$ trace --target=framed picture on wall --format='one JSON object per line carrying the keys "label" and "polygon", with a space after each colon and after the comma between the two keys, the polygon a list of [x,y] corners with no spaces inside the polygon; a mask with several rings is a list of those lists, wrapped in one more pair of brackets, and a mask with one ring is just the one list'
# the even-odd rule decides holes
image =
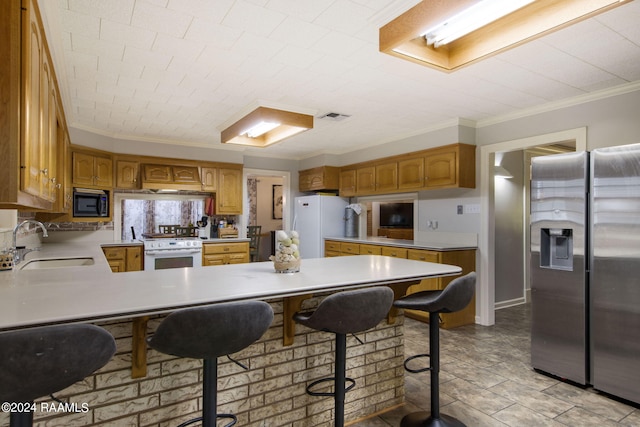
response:
{"label": "framed picture on wall", "polygon": [[283,205],[283,194],[282,196],[283,189],[283,185],[273,185],[272,188],[273,195],[272,206],[273,206],[272,211],[272,215],[273,219],[282,219]]}

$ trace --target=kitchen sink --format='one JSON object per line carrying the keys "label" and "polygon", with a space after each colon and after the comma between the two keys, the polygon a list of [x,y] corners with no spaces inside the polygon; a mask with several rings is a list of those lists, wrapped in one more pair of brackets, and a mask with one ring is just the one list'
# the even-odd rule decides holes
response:
{"label": "kitchen sink", "polygon": [[56,268],[73,267],[94,265],[94,259],[90,257],[83,257],[79,258],[67,258],[45,259],[38,259],[25,262],[20,268],[20,270],[26,270],[47,269]]}

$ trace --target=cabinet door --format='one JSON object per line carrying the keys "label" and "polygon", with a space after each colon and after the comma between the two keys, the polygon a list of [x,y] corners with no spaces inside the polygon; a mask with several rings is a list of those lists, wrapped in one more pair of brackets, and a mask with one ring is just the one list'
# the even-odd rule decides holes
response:
{"label": "cabinet door", "polygon": [[407,258],[412,260],[416,260],[426,262],[432,262],[436,263],[440,262],[439,259],[439,253],[435,251],[424,250],[416,249],[409,249],[407,254]]}
{"label": "cabinet door", "polygon": [[385,256],[395,257],[400,258],[407,258],[407,249],[405,248],[391,247],[384,246],[381,250],[381,254]]}
{"label": "cabinet door", "polygon": [[376,180],[375,188],[376,192],[381,193],[397,190],[398,186],[398,166],[397,162],[387,164],[375,166]]}
{"label": "cabinet door", "polygon": [[378,245],[363,244],[359,244],[359,253],[362,255],[381,255],[381,251],[382,247]]}
{"label": "cabinet door", "polygon": [[23,68],[25,77],[24,94],[24,101],[21,156],[22,154],[21,169],[21,185],[22,191],[39,197],[41,178],[40,174],[41,152],[41,145],[40,141],[41,135],[40,122],[41,104],[41,76],[42,58],[44,54],[41,35],[32,4],[23,14],[23,42]]}
{"label": "cabinet door", "polygon": [[143,167],[144,181],[148,182],[161,183],[172,183],[172,175],[171,166],[165,165],[159,165],[145,164]]}
{"label": "cabinet door", "polygon": [[225,259],[226,255],[203,255],[203,266],[213,266],[224,265],[225,263]]}
{"label": "cabinet door", "polygon": [[95,178],[94,185],[102,187],[113,187],[113,164],[111,158],[101,157],[94,157],[94,168]]}
{"label": "cabinet door", "polygon": [[201,169],[202,191],[209,191],[213,192],[217,191],[217,169],[210,167],[202,167]]}
{"label": "cabinet door", "polygon": [[341,242],[340,246],[340,250],[342,255],[359,255],[360,251],[359,244],[355,243]]}
{"label": "cabinet door", "polygon": [[420,157],[418,158],[410,159],[399,161],[398,166],[398,188],[402,190],[405,189],[413,189],[422,188],[424,185],[424,158]]}
{"label": "cabinet door", "polygon": [[339,192],[340,196],[344,197],[348,197],[355,196],[356,192],[356,169],[352,170],[340,171],[340,181]]}
{"label": "cabinet door", "polygon": [[444,152],[432,155],[425,156],[425,186],[429,188],[438,187],[454,186],[457,185],[457,172],[456,168],[457,162],[457,154],[455,150]]}
{"label": "cabinet door", "polygon": [[40,160],[39,164],[40,176],[39,196],[51,201],[51,194],[49,182],[51,175],[50,164],[51,156],[50,147],[51,141],[50,128],[51,124],[50,111],[51,106],[49,100],[51,85],[51,74],[50,65],[46,59],[46,55],[43,50],[40,78],[40,135],[39,139],[40,143]]}
{"label": "cabinet door", "polygon": [[362,195],[371,194],[375,192],[375,166],[360,168],[356,170],[356,195]]}
{"label": "cabinet door", "polygon": [[301,192],[305,192],[312,191],[312,183],[313,175],[311,171],[302,171],[300,172],[299,173],[299,191]]}
{"label": "cabinet door", "polygon": [[138,246],[132,247],[126,247],[126,271],[139,271],[143,270],[143,248]]}
{"label": "cabinet door", "polygon": [[94,183],[94,157],[88,154],[77,152],[73,152],[72,157],[72,180],[74,185],[83,186],[92,186]]}
{"label": "cabinet door", "polygon": [[46,152],[47,159],[44,166],[47,171],[45,175],[46,185],[43,193],[43,197],[48,200],[55,202],[60,196],[61,192],[62,170],[58,162],[58,152],[60,148],[61,141],[60,137],[60,129],[58,123],[57,106],[58,98],[55,89],[55,82],[51,73],[48,94],[49,94],[47,102],[49,103],[48,114],[48,133],[47,142],[43,148]]}
{"label": "cabinet door", "polygon": [[234,169],[220,168],[218,176],[218,189],[216,194],[217,214],[242,214],[242,170]]}
{"label": "cabinet door", "polygon": [[135,189],[139,188],[138,182],[139,166],[139,162],[132,161],[118,160],[116,164],[116,187],[123,189]]}
{"label": "cabinet door", "polygon": [[200,185],[200,180],[198,170],[198,168],[194,166],[172,166],[173,174],[173,178],[175,183],[196,183]]}

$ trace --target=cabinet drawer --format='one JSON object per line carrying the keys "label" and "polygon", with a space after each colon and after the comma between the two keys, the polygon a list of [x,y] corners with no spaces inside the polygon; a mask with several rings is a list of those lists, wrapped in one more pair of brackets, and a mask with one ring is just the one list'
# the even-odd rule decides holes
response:
{"label": "cabinet drawer", "polygon": [[381,254],[387,256],[401,258],[407,258],[407,248],[387,247],[386,246],[381,248]]}
{"label": "cabinet drawer", "polygon": [[362,244],[360,246],[359,253],[362,255],[380,255],[381,253],[381,246],[376,245]]}
{"label": "cabinet drawer", "polygon": [[238,252],[248,252],[249,249],[248,242],[241,242],[237,243],[213,244],[203,244],[203,252],[205,255],[212,254],[224,254]]}
{"label": "cabinet drawer", "polygon": [[434,251],[422,250],[408,249],[407,256],[408,259],[421,261],[439,263],[439,253]]}
{"label": "cabinet drawer", "polygon": [[103,251],[107,260],[124,260],[126,256],[126,249],[122,247],[117,247],[119,248],[103,248]]}
{"label": "cabinet drawer", "polygon": [[333,240],[325,240],[324,245],[324,251],[327,252],[340,252],[340,242],[337,242]]}
{"label": "cabinet drawer", "polygon": [[340,252],[344,254],[358,255],[360,253],[359,248],[360,244],[354,243],[341,242],[340,247]]}

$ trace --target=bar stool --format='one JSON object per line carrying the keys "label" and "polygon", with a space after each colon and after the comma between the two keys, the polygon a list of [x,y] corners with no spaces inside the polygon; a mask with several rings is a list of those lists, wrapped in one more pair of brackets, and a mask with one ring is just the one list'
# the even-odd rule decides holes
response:
{"label": "bar stool", "polygon": [[[180,427],[201,421],[203,427],[215,427],[217,418],[233,420],[224,427],[230,427],[238,421],[234,414],[217,414],[217,357],[228,356],[247,347],[262,337],[271,324],[274,316],[271,306],[263,301],[243,301],[245,302],[223,303],[209,306],[183,309],[172,313],[163,320],[154,334],[147,340],[150,346],[160,352],[176,356],[203,360],[203,416],[181,423]],[[247,369],[244,365],[234,361],[240,366]]]}
{"label": "bar stool", "polygon": [[[425,412],[418,412],[406,415],[401,422],[401,427],[466,427],[462,422],[451,416],[440,414],[439,395],[439,313],[449,313],[459,311],[465,308],[471,301],[475,292],[476,272],[471,272],[464,276],[455,279],[448,284],[444,290],[432,291],[423,291],[408,295],[394,302],[394,307],[424,311],[429,313],[429,348],[430,354],[422,354],[406,358],[404,365],[406,370],[413,373],[430,371],[431,413]],[[421,369],[411,369],[406,365],[416,357],[430,357],[430,367]]]}
{"label": "bar stool", "polygon": [[[344,423],[344,412],[345,394],[355,386],[355,380],[346,377],[346,334],[354,334],[374,327],[388,314],[393,302],[393,291],[385,286],[351,291],[345,291],[330,295],[321,302],[313,313],[294,313],[294,321],[316,330],[335,333],[335,372],[333,377],[317,380],[308,385],[306,389],[307,394],[314,396],[334,396],[334,418],[336,427],[342,427]],[[316,385],[333,380],[334,386],[334,392],[318,392],[312,390]],[[346,382],[351,383],[345,389]]]}
{"label": "bar stool", "polygon": [[[33,328],[15,331],[0,333],[0,402],[27,403],[31,405],[35,399],[57,392],[83,379],[106,364],[114,354],[116,349],[115,341],[111,334],[99,326],[84,324],[68,324]],[[25,427],[33,425],[33,412],[11,412],[10,417],[10,427]]]}

